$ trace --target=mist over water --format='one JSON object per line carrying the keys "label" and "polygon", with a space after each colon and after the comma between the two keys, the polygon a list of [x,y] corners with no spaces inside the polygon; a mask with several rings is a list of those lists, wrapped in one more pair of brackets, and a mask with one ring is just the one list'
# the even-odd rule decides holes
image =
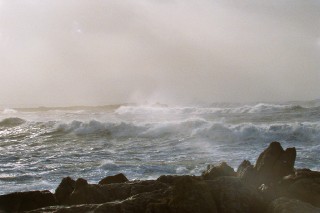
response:
{"label": "mist over water", "polygon": [[157,102],[180,104],[206,102],[225,102],[311,100],[319,97],[319,50],[320,8],[319,1],[307,0],[299,1],[276,0],[266,1],[232,0],[216,1],[202,0],[194,2],[178,0],[174,1],[140,0],[132,2],[127,0],[119,1],[111,0],[87,1],[83,0],[53,1],[46,0],[8,1],[2,0],[0,4],[0,65],[1,69],[0,92],[2,106],[49,106],[96,105],[134,102],[138,103]]}

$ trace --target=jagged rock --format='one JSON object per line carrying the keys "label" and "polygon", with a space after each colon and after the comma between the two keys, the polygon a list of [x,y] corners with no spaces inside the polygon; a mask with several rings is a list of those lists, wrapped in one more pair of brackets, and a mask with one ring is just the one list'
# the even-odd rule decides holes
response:
{"label": "jagged rock", "polygon": [[66,204],[68,202],[67,200],[75,188],[75,180],[69,177],[65,177],[67,178],[63,178],[61,182],[55,191],[55,196],[59,204]]}
{"label": "jagged rock", "polygon": [[272,142],[267,149],[262,152],[259,156],[254,168],[257,172],[258,177],[261,184],[267,184],[275,182],[279,180],[283,177],[290,174],[294,173],[294,165],[296,156],[296,152],[295,148],[288,148],[284,151],[282,147],[279,142]]}
{"label": "jagged rock", "polygon": [[246,184],[239,178],[235,177],[220,177],[213,180],[206,181],[211,192],[215,198],[216,203],[218,208],[218,212],[222,212],[226,213],[230,212],[246,212],[248,213],[263,212],[266,204],[264,202],[262,198],[258,192],[257,189]]}
{"label": "jagged rock", "polygon": [[120,173],[118,174],[113,176],[109,176],[103,179],[98,183],[102,185],[104,184],[119,183],[123,183],[129,181],[125,176],[124,174]]}
{"label": "jagged rock", "polygon": [[259,182],[257,178],[257,172],[254,168],[253,166],[249,161],[245,160],[239,165],[239,166],[237,170],[237,177],[241,178],[245,183],[250,185],[257,186],[259,185]]}
{"label": "jagged rock", "polygon": [[320,212],[320,208],[315,207],[310,204],[299,200],[287,198],[286,197],[282,197],[275,200],[269,205],[267,213],[318,213]]}
{"label": "jagged rock", "polygon": [[237,176],[239,177],[243,177],[243,176],[245,173],[247,168],[252,167],[253,169],[253,166],[250,161],[246,160],[245,160],[238,166],[237,171]]}
{"label": "jagged rock", "polygon": [[236,174],[236,173],[226,162],[222,162],[222,163],[215,165],[209,165],[207,166],[207,170],[202,173],[202,175],[203,179],[208,180],[210,180],[218,177],[225,176],[235,176]]}
{"label": "jagged rock", "polygon": [[22,192],[18,192],[0,196],[0,213],[1,211],[8,212],[20,212],[27,211],[44,207],[48,206],[57,205],[57,204],[56,200],[54,196],[51,192],[46,190],[47,191],[36,191]]}

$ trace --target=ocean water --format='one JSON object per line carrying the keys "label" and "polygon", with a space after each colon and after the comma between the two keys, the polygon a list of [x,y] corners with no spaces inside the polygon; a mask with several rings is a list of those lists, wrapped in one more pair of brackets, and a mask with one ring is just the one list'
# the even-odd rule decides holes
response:
{"label": "ocean water", "polygon": [[306,167],[320,171],[320,101],[310,101],[306,102],[268,103],[233,104],[214,104],[198,106],[169,106],[161,104],[147,105],[119,105],[95,107],[42,108],[0,109],[0,194],[18,191],[49,189],[53,191],[64,177],[69,176],[75,179],[81,177],[86,179],[91,183],[95,183],[106,176],[122,172],[130,179],[151,179],[156,178],[163,174],[186,174],[199,175],[208,164],[224,161],[235,168],[245,159],[250,160],[253,164],[260,153],[273,141],[280,141],[285,148],[293,146],[297,148],[297,154],[296,167]]}

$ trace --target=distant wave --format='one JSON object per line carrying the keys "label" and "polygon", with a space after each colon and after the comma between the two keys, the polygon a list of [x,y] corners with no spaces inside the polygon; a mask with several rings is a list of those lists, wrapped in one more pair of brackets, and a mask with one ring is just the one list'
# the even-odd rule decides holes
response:
{"label": "distant wave", "polygon": [[19,118],[15,117],[10,117],[12,118],[7,118],[2,120],[1,122],[0,120],[0,127],[11,127],[18,126],[26,122],[24,119]]}
{"label": "distant wave", "polygon": [[102,137],[118,138],[148,138],[153,139],[166,137],[171,138],[181,137],[186,138],[194,138],[218,142],[257,141],[261,140],[264,141],[280,140],[285,141],[307,141],[312,142],[320,139],[320,123],[311,123],[307,122],[303,123],[285,123],[263,124],[258,125],[250,123],[232,124],[234,125],[216,122],[212,122],[199,118],[194,118],[181,121],[172,122],[150,123],[127,123],[123,122],[117,123],[100,122],[95,120],[87,122],[74,121],[70,123],[59,124],[55,130],[61,133],[69,134],[71,133],[80,136],[91,134]]}
{"label": "distant wave", "polygon": [[157,106],[159,107],[149,106],[121,106],[115,110],[116,113],[121,114],[197,114],[195,115],[204,114],[216,114],[225,113],[242,114],[265,113],[288,112],[296,111],[313,110],[320,110],[320,106],[312,107],[305,107],[298,105],[273,104],[260,103],[255,105],[242,105],[230,107],[165,107]]}

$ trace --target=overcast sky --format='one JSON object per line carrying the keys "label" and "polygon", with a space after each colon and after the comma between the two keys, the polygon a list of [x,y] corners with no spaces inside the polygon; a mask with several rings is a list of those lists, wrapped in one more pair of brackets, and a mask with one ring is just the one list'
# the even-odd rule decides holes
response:
{"label": "overcast sky", "polygon": [[305,100],[320,98],[320,0],[267,0],[263,1],[243,0],[65,0],[0,0],[0,106],[52,106],[75,105],[96,105],[129,102],[150,103],[154,102],[175,103],[210,102],[229,101],[233,102]]}

